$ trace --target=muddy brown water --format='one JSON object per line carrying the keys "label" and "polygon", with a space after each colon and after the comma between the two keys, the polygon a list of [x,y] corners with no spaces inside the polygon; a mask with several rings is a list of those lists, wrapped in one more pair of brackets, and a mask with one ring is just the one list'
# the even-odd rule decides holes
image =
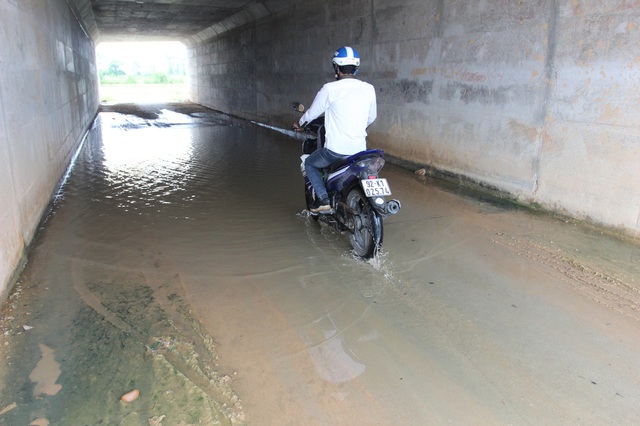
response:
{"label": "muddy brown water", "polygon": [[[347,238],[308,219],[304,213],[298,141],[282,133],[227,117],[194,104],[107,107],[101,112],[31,252],[29,263],[3,309],[0,380],[0,425],[146,425],[247,424],[257,425],[572,424],[636,424],[640,423],[640,246],[577,224],[530,213],[449,190],[390,164],[382,171],[404,208],[385,222],[384,252],[368,263],[352,257]],[[140,390],[139,397],[128,404],[119,398],[131,390]]]}

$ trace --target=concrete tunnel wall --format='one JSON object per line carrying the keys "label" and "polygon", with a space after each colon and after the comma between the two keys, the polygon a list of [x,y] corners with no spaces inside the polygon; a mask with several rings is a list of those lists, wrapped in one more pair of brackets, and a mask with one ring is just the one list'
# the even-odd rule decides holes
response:
{"label": "concrete tunnel wall", "polygon": [[97,73],[95,63],[94,45],[77,21],[65,0],[2,0],[0,4],[0,257],[0,300],[4,301],[15,273],[19,271],[26,260],[26,251],[51,200],[52,195],[95,116],[99,106]]}
{"label": "concrete tunnel wall", "polygon": [[487,0],[472,2],[461,0],[360,0],[348,1],[293,0],[282,2],[262,1],[272,14],[256,22],[189,45],[190,92],[193,101],[231,114],[286,128],[296,116],[287,108],[293,99],[309,105],[320,86],[331,79],[330,57],[336,47],[347,44],[357,48],[363,60],[359,76],[378,88],[379,117],[370,129],[369,145],[440,174],[460,178],[507,194],[521,201],[640,236],[640,55],[640,3],[623,0],[592,2],[585,0]]}

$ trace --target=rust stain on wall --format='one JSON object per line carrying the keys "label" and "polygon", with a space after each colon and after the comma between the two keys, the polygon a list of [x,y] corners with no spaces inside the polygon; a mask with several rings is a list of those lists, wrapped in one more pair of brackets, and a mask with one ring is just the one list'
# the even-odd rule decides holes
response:
{"label": "rust stain on wall", "polygon": [[[604,6],[605,2],[603,2],[603,7],[599,8],[598,12],[603,12],[612,13],[624,11],[634,9],[640,7],[640,1],[636,0],[637,1],[629,1],[617,2],[621,4],[616,4],[612,2]],[[573,9],[574,16],[578,16],[594,12],[593,7],[593,2],[589,1],[581,0],[571,0],[571,4]]]}
{"label": "rust stain on wall", "polygon": [[598,119],[602,122],[610,122],[617,116],[620,111],[620,107],[615,107],[608,103],[604,106],[602,113]]}
{"label": "rust stain on wall", "polygon": [[519,136],[524,139],[533,144],[537,142],[539,133],[538,129],[534,127],[528,126],[512,118],[509,122],[510,127],[514,134]]}
{"label": "rust stain on wall", "polygon": [[483,82],[487,80],[487,76],[477,73],[465,71],[461,73],[460,78],[461,80],[466,81],[480,83],[478,82]]}

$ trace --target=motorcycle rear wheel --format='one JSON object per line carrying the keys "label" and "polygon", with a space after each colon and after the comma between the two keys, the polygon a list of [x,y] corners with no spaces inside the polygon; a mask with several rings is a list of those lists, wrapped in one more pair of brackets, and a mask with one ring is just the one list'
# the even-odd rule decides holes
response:
{"label": "motorcycle rear wheel", "polygon": [[350,190],[347,196],[346,203],[350,208],[359,213],[354,216],[354,229],[349,238],[355,254],[360,257],[366,259],[373,257],[382,244],[383,234],[383,223],[382,219],[372,207],[360,188],[357,187]]}

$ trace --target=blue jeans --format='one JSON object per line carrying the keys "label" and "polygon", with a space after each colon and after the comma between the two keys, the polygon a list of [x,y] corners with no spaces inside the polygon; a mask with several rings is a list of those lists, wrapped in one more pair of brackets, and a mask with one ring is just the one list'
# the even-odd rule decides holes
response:
{"label": "blue jeans", "polygon": [[329,166],[335,162],[348,156],[338,154],[326,148],[321,148],[312,153],[305,161],[305,170],[308,178],[314,189],[317,199],[322,200],[328,198],[327,192],[320,170]]}

